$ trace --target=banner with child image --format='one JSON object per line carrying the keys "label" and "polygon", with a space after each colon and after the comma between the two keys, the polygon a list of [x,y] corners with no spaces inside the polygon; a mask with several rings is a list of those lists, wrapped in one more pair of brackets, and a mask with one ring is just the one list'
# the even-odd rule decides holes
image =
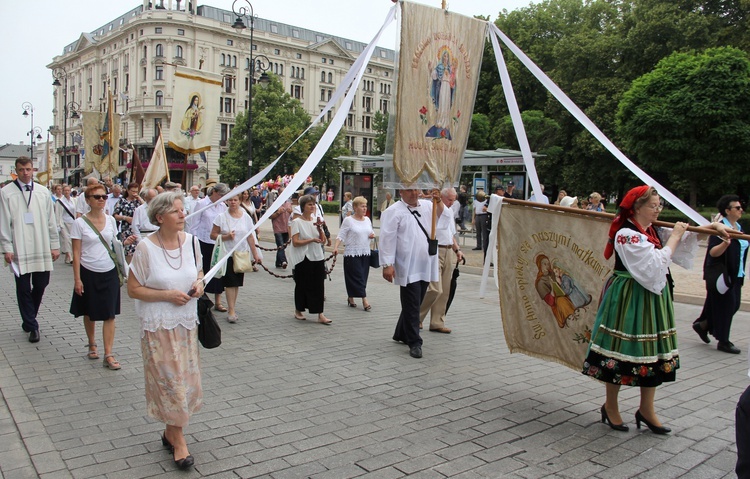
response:
{"label": "banner with child image", "polygon": [[539,208],[504,204],[500,210],[498,229],[498,265],[500,305],[506,343],[511,353],[518,352],[565,365],[579,371],[586,353],[603,285],[612,272],[614,259],[605,260],[603,254],[610,222],[605,219],[586,217],[572,213],[553,211]]}

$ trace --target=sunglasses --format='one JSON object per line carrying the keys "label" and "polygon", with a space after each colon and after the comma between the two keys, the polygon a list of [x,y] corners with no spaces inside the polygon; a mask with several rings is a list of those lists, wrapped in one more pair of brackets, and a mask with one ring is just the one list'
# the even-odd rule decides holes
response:
{"label": "sunglasses", "polygon": [[96,195],[89,195],[88,198],[93,198],[97,200],[101,200],[102,201],[107,199],[109,197],[106,195],[98,195],[94,194]]}
{"label": "sunglasses", "polygon": [[739,205],[735,206],[732,206],[727,209],[730,209],[743,210],[743,207]]}

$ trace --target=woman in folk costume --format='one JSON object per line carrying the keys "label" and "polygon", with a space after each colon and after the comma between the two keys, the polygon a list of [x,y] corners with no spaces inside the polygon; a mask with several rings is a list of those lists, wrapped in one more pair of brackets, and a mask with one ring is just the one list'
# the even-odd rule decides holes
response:
{"label": "woman in folk costume", "polygon": [[[602,422],[619,431],[627,431],[628,427],[621,418],[618,405],[618,393],[622,385],[640,386],[640,406],[635,415],[637,428],[642,421],[655,434],[668,434],[671,430],[660,423],[654,408],[655,389],[663,382],[674,381],[679,362],[672,296],[672,282],[668,267],[673,262],[690,269],[697,246],[697,234],[686,233],[687,223],[677,222],[672,230],[653,226],[662,208],[659,195],[654,188],[645,185],[631,189],[624,197],[609,232],[609,240],[604,254],[607,259],[615,254],[614,272],[605,288],[593,328],[588,353],[583,365],[582,373],[606,383],[606,401],[601,410]],[[725,225],[712,222],[711,227],[727,238]]]}

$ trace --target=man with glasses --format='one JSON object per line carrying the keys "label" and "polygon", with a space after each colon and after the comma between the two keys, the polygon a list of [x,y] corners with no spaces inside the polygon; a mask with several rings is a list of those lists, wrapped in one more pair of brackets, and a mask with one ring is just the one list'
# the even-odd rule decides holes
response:
{"label": "man with glasses", "polygon": [[17,300],[22,320],[22,329],[29,334],[28,340],[34,344],[40,340],[39,328],[37,316],[43,295],[53,269],[53,262],[60,256],[60,245],[57,224],[49,190],[40,184],[33,183],[33,161],[27,157],[19,157],[15,162],[17,179],[0,189],[0,250],[15,276]]}

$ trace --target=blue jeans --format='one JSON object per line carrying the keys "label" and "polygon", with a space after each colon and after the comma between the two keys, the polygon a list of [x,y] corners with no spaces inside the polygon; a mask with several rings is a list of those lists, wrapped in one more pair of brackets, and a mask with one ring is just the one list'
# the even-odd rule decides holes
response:
{"label": "blue jeans", "polygon": [[[288,241],[289,235],[287,231],[282,233],[274,233],[275,242],[277,247],[284,245]],[[279,248],[276,254],[275,265],[277,267],[281,267],[283,263],[287,263],[287,261],[284,248]]]}

